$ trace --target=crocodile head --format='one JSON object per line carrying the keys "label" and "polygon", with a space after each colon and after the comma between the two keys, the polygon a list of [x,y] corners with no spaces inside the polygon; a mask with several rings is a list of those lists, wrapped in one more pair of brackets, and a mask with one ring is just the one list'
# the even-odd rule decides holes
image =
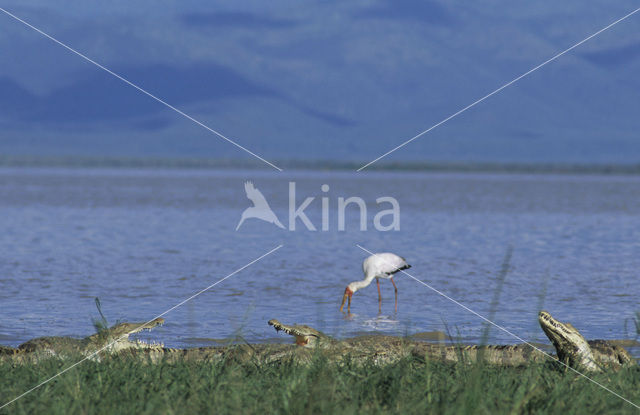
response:
{"label": "crocodile head", "polygon": [[163,324],[165,320],[161,317],[148,322],[141,322],[133,323],[125,322],[117,324],[110,328],[102,331],[87,338],[90,347],[98,348],[109,345],[109,350],[112,352],[130,348],[145,348],[155,346],[139,340],[132,341],[128,336],[144,331],[148,331]]}
{"label": "crocodile head", "polygon": [[149,331],[158,326],[164,324],[165,320],[162,318],[157,318],[147,323],[141,322],[133,323],[125,322],[117,324],[112,327],[108,330],[109,336],[114,337],[122,337],[120,336],[135,334],[144,331]]}
{"label": "crocodile head", "polygon": [[268,320],[268,324],[274,327],[278,331],[282,331],[290,335],[295,336],[297,345],[308,347],[314,347],[322,342],[322,340],[328,340],[327,336],[311,327],[304,325],[287,325],[280,323],[277,319]]}
{"label": "crocodile head", "polygon": [[591,348],[585,338],[581,335],[579,331],[569,323],[563,323],[555,319],[547,311],[540,311],[538,318],[541,327],[556,349],[557,355],[559,360],[572,367],[579,367],[598,372],[599,368],[596,364]]}

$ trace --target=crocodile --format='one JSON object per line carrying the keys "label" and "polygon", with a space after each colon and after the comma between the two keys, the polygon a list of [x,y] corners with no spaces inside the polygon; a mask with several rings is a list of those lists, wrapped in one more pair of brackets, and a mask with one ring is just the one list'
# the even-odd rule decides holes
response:
{"label": "crocodile", "polygon": [[[282,331],[295,337],[297,345],[307,348],[325,349],[338,356],[345,354],[360,356],[364,355],[372,358],[376,361],[392,361],[398,358],[410,355],[416,357],[449,362],[459,362],[463,361],[474,362],[481,360],[488,363],[509,366],[517,366],[535,362],[545,362],[550,355],[526,343],[514,345],[456,345],[448,346],[416,341],[390,336],[361,336],[339,342],[306,325],[285,325],[275,319],[268,322],[278,331]],[[587,341],[571,323],[563,323],[555,319],[546,311],[541,311],[538,316],[539,324],[556,349],[556,359],[575,370],[598,371],[605,369],[618,369],[624,366],[635,364],[635,360],[623,347],[604,340]]]}
{"label": "crocodile", "polygon": [[[183,349],[165,347],[161,344],[150,344],[129,340],[128,335],[160,325],[165,320],[157,319],[149,323],[121,323],[104,332],[82,339],[72,339],[61,337],[49,337],[34,339],[23,344],[16,349],[0,347],[0,360],[7,357],[18,362],[32,361],[29,356],[50,356],[65,357],[75,353],[92,356],[103,347],[108,352],[137,357],[150,362],[203,361],[249,362],[257,364],[293,362],[303,364],[310,361],[318,354],[326,357],[328,361],[339,363],[347,359],[355,363],[368,362],[379,365],[386,365],[407,357],[423,360],[434,360],[453,363],[470,363],[481,361],[492,364],[508,366],[522,366],[533,362],[544,363],[549,360],[549,355],[527,344],[507,345],[448,345],[424,342],[402,337],[382,335],[367,335],[341,340],[337,340],[307,325],[286,325],[274,319],[268,321],[269,325],[295,338],[295,344],[232,344],[224,346],[200,347]],[[587,341],[571,324],[557,321],[547,311],[540,311],[538,318],[540,325],[556,349],[556,359],[575,370],[598,371],[605,369],[618,369],[636,362],[624,348],[604,340]]]}
{"label": "crocodile", "polygon": [[130,349],[161,349],[164,345],[146,343],[140,340],[131,340],[128,336],[144,331],[150,330],[165,323],[163,318],[157,318],[148,322],[140,322],[136,323],[124,322],[116,324],[110,328],[101,330],[97,333],[81,339],[66,337],[42,337],[29,340],[15,348],[4,346],[0,347],[0,357],[11,356],[12,360],[36,360],[48,357],[69,357],[75,355],[81,355],[99,360],[98,354],[102,352],[109,353],[116,353]]}
{"label": "crocodile", "polygon": [[300,346],[313,347],[328,345],[337,343],[337,341],[307,325],[286,325],[281,323],[275,319],[271,319],[267,323],[274,327],[277,332],[282,331],[295,337],[295,343]]}
{"label": "crocodile", "polygon": [[542,329],[556,349],[558,360],[571,367],[592,371],[599,371],[604,368],[616,368],[636,363],[628,351],[621,346],[613,344],[605,340],[595,340],[587,341],[577,329],[569,323],[562,323],[555,319],[546,311],[540,311],[538,318]]}

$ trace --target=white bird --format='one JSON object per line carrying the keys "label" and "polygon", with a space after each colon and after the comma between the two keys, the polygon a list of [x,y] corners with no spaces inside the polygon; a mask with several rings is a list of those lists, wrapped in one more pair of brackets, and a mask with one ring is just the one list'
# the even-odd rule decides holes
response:
{"label": "white bird", "polygon": [[364,280],[351,282],[346,288],[343,297],[340,311],[342,311],[346,300],[348,299],[348,313],[350,313],[351,296],[358,290],[367,287],[375,278],[377,283],[379,298],[379,311],[381,311],[381,296],[379,278],[390,279],[394,287],[395,293],[395,310],[397,313],[397,287],[393,279],[393,274],[411,267],[404,258],[392,253],[378,253],[370,256],[363,261],[363,272],[365,276]]}
{"label": "white bird", "polygon": [[245,209],[236,228],[237,231],[246,218],[256,218],[274,224],[280,228],[284,229],[283,224],[278,219],[275,214],[271,209],[263,194],[256,188],[254,186],[252,182],[248,181],[244,185],[246,194],[249,200],[251,200],[254,206]]}

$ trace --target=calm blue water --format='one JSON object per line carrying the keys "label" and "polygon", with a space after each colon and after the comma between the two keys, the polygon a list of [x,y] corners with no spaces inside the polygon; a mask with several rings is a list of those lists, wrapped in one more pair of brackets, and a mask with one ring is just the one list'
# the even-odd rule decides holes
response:
{"label": "calm blue water", "polygon": [[[588,338],[634,338],[629,321],[640,308],[638,276],[640,265],[640,177],[484,174],[280,172],[213,170],[41,169],[16,169],[0,168],[0,344],[16,345],[33,337],[48,335],[86,336],[94,331],[90,320],[97,315],[94,298],[99,297],[108,321],[147,321],[277,246],[284,247],[166,315],[167,323],[152,334],[171,347],[205,345],[238,335],[250,341],[290,341],[265,324],[271,318],[310,325],[339,337],[374,331],[397,334],[450,331],[470,342],[479,341],[484,325],[480,319],[408,277],[398,274],[399,312],[393,314],[393,290],[389,281],[382,281],[383,313],[378,316],[375,284],[355,294],[351,319],[346,319],[337,311],[346,284],[362,277],[361,264],[366,255],[356,243],[372,251],[391,251],[404,256],[413,267],[410,274],[487,317],[506,247],[513,246],[512,261],[494,317],[497,324],[530,341],[547,342],[535,319],[542,307],[561,320],[572,322]],[[244,180],[252,180],[263,193],[282,222],[288,226],[288,183],[295,180],[298,206],[305,197],[316,197],[306,212],[317,228],[321,228],[321,196],[329,198],[329,231],[309,232],[299,220],[296,231],[283,230],[252,218],[235,232],[242,211],[250,206],[243,189]],[[380,209],[374,201],[381,196],[394,196],[400,204],[401,231],[379,232],[373,229],[373,217]],[[368,203],[368,231],[359,231],[357,209],[347,210],[347,231],[337,231],[337,206],[339,197],[360,196]],[[508,334],[492,329],[491,342],[516,343]],[[320,190],[322,183],[331,186],[326,194]]]}

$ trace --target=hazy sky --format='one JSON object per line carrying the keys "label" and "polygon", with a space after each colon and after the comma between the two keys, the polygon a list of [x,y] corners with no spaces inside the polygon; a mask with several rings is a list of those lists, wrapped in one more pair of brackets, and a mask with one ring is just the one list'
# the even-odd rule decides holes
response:
{"label": "hazy sky", "polygon": [[[4,1],[1,6],[267,159],[327,159],[369,161],[638,7],[635,1],[568,1],[515,2],[511,1],[458,2],[414,1],[297,2],[231,1],[216,2],[194,1]],[[390,156],[388,160],[640,162],[640,12]],[[246,158],[246,154],[8,16],[0,12],[0,154],[60,154]]]}

